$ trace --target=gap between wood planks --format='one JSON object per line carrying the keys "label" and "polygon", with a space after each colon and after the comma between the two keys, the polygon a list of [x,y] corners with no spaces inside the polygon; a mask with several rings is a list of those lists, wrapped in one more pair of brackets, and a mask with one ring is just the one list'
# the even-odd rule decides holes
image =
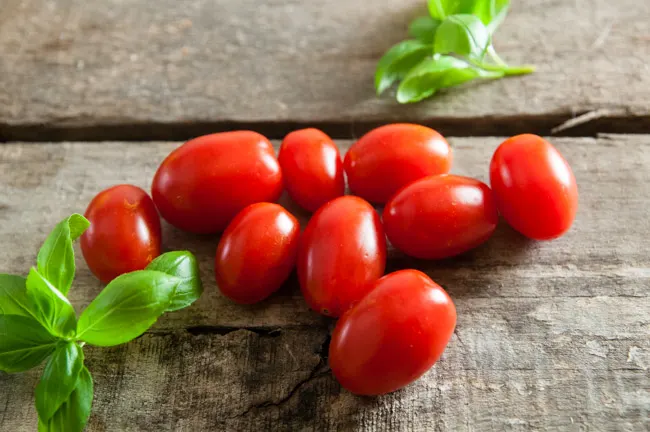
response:
{"label": "gap between wood planks", "polygon": [[[271,139],[280,139],[293,130],[309,127],[319,128],[336,139],[356,139],[366,132],[380,125],[393,122],[408,122],[408,119],[393,118],[384,120],[360,121],[349,120],[333,121],[265,121],[255,122],[226,120],[191,122],[184,121],[159,123],[154,122],[101,124],[31,124],[15,125],[0,123],[0,142],[20,141],[25,142],[89,141],[183,141],[205,134],[230,130],[247,129],[259,132]],[[650,134],[650,115],[635,115],[615,110],[601,109],[588,112],[539,115],[525,115],[497,117],[439,118],[417,122],[434,128],[444,135],[457,137],[508,136],[523,133],[533,133],[546,136],[594,137],[602,133],[629,134]]]}

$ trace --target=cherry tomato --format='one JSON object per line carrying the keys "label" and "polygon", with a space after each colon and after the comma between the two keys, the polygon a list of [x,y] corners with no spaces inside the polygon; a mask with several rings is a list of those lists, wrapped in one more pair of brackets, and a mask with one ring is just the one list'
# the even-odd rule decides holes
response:
{"label": "cherry tomato", "polygon": [[454,175],[441,175],[424,178],[408,185],[395,195],[386,205],[383,215],[384,225],[388,238],[396,248],[411,256],[426,259],[440,259],[460,254],[484,243],[494,233],[498,220],[498,213],[492,192],[488,186],[478,180]]}
{"label": "cherry tomato", "polygon": [[222,293],[238,303],[249,304],[258,302],[268,297],[284,283],[295,265],[300,231],[300,225],[296,218],[279,205],[271,203],[256,203],[247,207],[236,216],[225,231],[219,243],[215,260],[215,271],[217,284]]}
{"label": "cherry tomato", "polygon": [[329,202],[317,211],[308,224],[301,239],[297,267],[301,290],[309,306],[314,310],[328,316],[338,317],[367,294],[375,281],[383,275],[386,261],[386,241],[379,217],[373,207],[361,198],[350,196],[343,196]]}
{"label": "cherry tomato", "polygon": [[401,188],[418,179],[431,175],[448,173],[452,163],[452,151],[446,140],[436,131],[424,126],[412,124],[390,124],[375,129],[367,133],[351,147],[345,157],[344,165],[350,188],[354,194],[374,203],[385,203]]}
{"label": "cherry tomato", "polygon": [[339,319],[333,334],[329,349],[329,361],[332,372],[341,385],[353,393],[363,395],[380,395],[395,391],[416,380],[434,365],[442,354],[454,331],[456,320],[455,306],[446,292],[426,275],[416,270],[402,270],[387,275],[377,281],[369,294]]}
{"label": "cherry tomato", "polygon": [[90,226],[81,237],[80,242],[82,253],[91,272],[103,282],[107,283],[121,274],[143,269],[161,253],[161,230],[160,219],[152,200],[145,191],[136,186],[124,184],[115,186],[100,192],[90,203],[84,215],[90,222]]}
{"label": "cherry tomato", "polygon": [[494,153],[490,166],[490,179],[499,211],[510,225],[519,232],[532,239],[545,240],[559,237],[569,229],[574,221],[578,206],[578,191],[575,177],[568,163],[556,149],[547,141],[536,135],[526,134],[512,137],[503,142]]}
{"label": "cherry tomato", "polygon": [[278,199],[282,190],[282,174],[270,142],[262,135],[249,131],[234,131],[203,136],[189,141],[172,152],[162,163],[155,175],[152,187],[152,197],[162,216],[171,224],[183,230],[196,233],[213,233],[223,231],[236,214],[250,204],[258,202],[272,202]]}
{"label": "cherry tomato", "polygon": [[345,184],[342,161],[338,149],[329,136],[317,129],[301,129],[288,134],[282,142],[278,158],[281,167],[286,188],[291,198],[299,205],[309,211],[314,212],[324,204],[333,199],[343,195],[345,190]]}

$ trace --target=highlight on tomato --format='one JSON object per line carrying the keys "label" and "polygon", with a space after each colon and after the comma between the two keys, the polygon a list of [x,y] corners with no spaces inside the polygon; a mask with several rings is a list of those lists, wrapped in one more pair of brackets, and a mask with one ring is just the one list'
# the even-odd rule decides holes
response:
{"label": "highlight on tomato", "polygon": [[410,184],[402,189],[386,204],[383,214],[384,229],[388,238],[395,247],[410,256],[425,259],[439,259],[451,257],[463,253],[480,245],[489,239],[495,230],[498,222],[498,213],[492,191],[487,185],[475,179],[454,175],[438,175],[424,178]]}
{"label": "highlight on tomato", "polygon": [[286,280],[295,266],[300,230],[299,221],[280,205],[272,203],[256,203],[247,207],[236,216],[226,229],[219,243],[215,259],[215,272],[217,284],[222,293],[234,301],[243,304],[252,304],[263,300],[279,289]]}
{"label": "highlight on tomato", "polygon": [[301,238],[298,256],[297,270],[301,289],[307,303],[313,310],[328,316],[338,317],[360,300],[371,290],[375,281],[383,275],[386,261],[386,242],[379,216],[371,205],[359,197],[345,196],[332,200],[317,211],[309,222]]}
{"label": "highlight on tomato", "polygon": [[432,175],[449,173],[452,163],[452,150],[444,137],[434,130],[425,126],[413,124],[398,123],[381,126],[367,133],[352,146],[345,156],[344,165],[351,191],[370,202],[378,204],[386,203],[398,190],[416,180]]}
{"label": "highlight on tomato", "polygon": [[498,208],[504,218],[513,228],[529,238],[540,240],[549,240],[559,237],[569,230],[576,216],[578,205],[578,193],[576,180],[570,165],[551,143],[536,135],[525,134],[512,137],[504,141],[495,151],[490,164],[490,182],[495,195]]}
{"label": "highlight on tomato", "polygon": [[329,136],[317,129],[309,128],[292,132],[285,137],[281,145],[278,158],[282,171],[285,187],[290,197],[299,205],[310,212],[314,212],[323,205],[333,199],[344,195],[345,189],[345,183],[343,165],[338,148]]}
{"label": "highlight on tomato", "polygon": [[80,238],[81,251],[91,272],[105,284],[122,274],[143,269],[161,253],[161,228],[160,219],[152,200],[145,191],[134,185],[122,184],[106,189],[95,196],[88,206],[84,216],[90,221],[90,226]]}
{"label": "highlight on tomato", "polygon": [[223,231],[236,214],[249,205],[258,202],[275,202],[282,192],[282,173],[271,144],[267,138],[255,132],[249,131],[233,131],[202,136],[189,141],[170,153],[157,170],[152,184],[152,197],[163,218],[173,225],[183,230],[200,234],[215,233]]}
{"label": "highlight on tomato", "polygon": [[355,306],[343,315],[335,327],[329,349],[329,364],[334,375],[341,385],[350,392],[361,395],[379,395],[393,392],[415,381],[434,365],[441,356],[453,334],[456,323],[456,309],[448,294],[425,274],[416,270],[401,270],[387,275],[378,280],[368,294]]}

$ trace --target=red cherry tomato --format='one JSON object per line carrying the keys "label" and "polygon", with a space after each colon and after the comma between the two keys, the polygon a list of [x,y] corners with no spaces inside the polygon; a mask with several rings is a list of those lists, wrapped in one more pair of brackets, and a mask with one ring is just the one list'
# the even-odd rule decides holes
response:
{"label": "red cherry tomato", "polygon": [[304,129],[295,131],[287,135],[282,143],[278,158],[281,167],[286,188],[291,198],[299,205],[309,211],[314,212],[327,202],[344,194],[345,188],[345,182],[343,172],[343,166],[338,149],[329,136],[317,129]]}
{"label": "red cherry tomato", "polygon": [[171,224],[183,230],[196,233],[213,233],[223,231],[238,212],[252,203],[277,201],[282,191],[282,174],[270,142],[262,135],[249,131],[234,131],[203,136],[189,141],[175,150],[163,161],[154,178],[152,188],[152,197],[162,216]]}
{"label": "red cherry tomato", "polygon": [[395,391],[418,379],[439,359],[452,335],[456,324],[456,312],[454,304],[446,292],[425,274],[415,270],[402,270],[387,275],[376,282],[371,292],[339,320],[333,333],[329,351],[329,361],[332,372],[341,385],[353,393],[363,395],[379,395]]}
{"label": "red cherry tomato", "polygon": [[405,187],[388,202],[383,212],[383,221],[388,238],[396,248],[411,256],[426,259],[440,259],[460,254],[484,243],[494,233],[498,220],[498,214],[492,192],[488,186],[478,180],[454,175],[442,175],[428,177],[417,181]]}
{"label": "red cherry tomato", "polygon": [[279,205],[271,203],[257,203],[247,207],[236,216],[225,231],[218,246],[215,261],[215,271],[217,284],[222,293],[238,303],[249,304],[258,302],[266,298],[278,289],[288,277],[295,265],[300,229],[298,220]]}
{"label": "red cherry tomato", "polygon": [[490,166],[490,179],[499,211],[512,227],[526,236],[534,239],[545,240],[559,237],[569,229],[574,221],[578,205],[578,191],[575,177],[568,163],[550,143],[536,135],[526,134],[512,137],[502,143],[494,153]]}
{"label": "red cherry tomato", "polygon": [[161,253],[161,228],[159,216],[153,202],[144,190],[132,185],[117,185],[101,192],[91,201],[84,216],[90,221],[90,226],[80,239],[82,253],[89,268],[102,282],[107,283],[121,274],[143,269]]}
{"label": "red cherry tomato", "polygon": [[401,188],[414,181],[430,175],[443,174],[449,172],[452,162],[452,151],[446,140],[436,131],[424,126],[412,124],[390,124],[375,129],[369,132],[353,145],[345,156],[344,166],[350,188],[354,194],[374,203],[385,203]]}
{"label": "red cherry tomato", "polygon": [[375,281],[383,275],[386,259],[386,241],[379,217],[372,206],[360,198],[352,196],[344,196],[329,202],[316,212],[308,224],[301,239],[297,267],[301,290],[309,306],[314,310],[328,316],[338,317],[367,294]]}

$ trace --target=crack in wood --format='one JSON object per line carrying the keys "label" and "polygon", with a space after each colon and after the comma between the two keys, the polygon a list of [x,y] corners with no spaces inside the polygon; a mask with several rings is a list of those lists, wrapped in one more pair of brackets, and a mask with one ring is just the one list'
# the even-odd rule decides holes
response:
{"label": "crack in wood", "polygon": [[329,375],[330,369],[328,363],[328,355],[329,345],[331,341],[331,334],[328,332],[325,337],[319,348],[315,353],[319,356],[319,362],[313,367],[308,376],[297,383],[290,389],[286,396],[277,401],[270,400],[251,405],[242,412],[229,417],[228,419],[240,418],[245,416],[251,412],[257,410],[272,407],[281,407],[287,403],[298,393],[301,388],[322,377]]}
{"label": "crack in wood", "polygon": [[[97,120],[91,123],[88,119],[73,121],[30,124],[12,124],[0,122],[0,142],[22,141],[29,142],[84,141],[183,141],[205,134],[238,129],[248,129],[257,131],[272,139],[280,139],[293,130],[309,127],[317,127],[337,139],[356,139],[371,129],[387,123],[410,120],[407,118],[382,118],[384,119],[356,121],[352,119],[330,120],[316,119],[309,121],[300,120],[290,121],[236,121],[224,120],[208,121],[137,122],[107,123]],[[619,110],[607,110],[607,115],[596,115],[602,111],[569,112],[536,115],[488,116],[459,118],[439,117],[417,120],[418,123],[433,127],[444,135],[461,137],[472,136],[503,136],[524,133],[561,136],[596,136],[602,133],[650,133],[650,115],[637,115]]]}
{"label": "crack in wood", "polygon": [[[277,337],[281,335],[283,328],[279,327],[264,327],[254,326],[250,327],[220,326],[192,326],[185,329],[188,333],[195,336],[207,334],[225,335],[242,330],[257,334],[258,336],[267,337]],[[152,332],[160,334],[161,333],[160,332]]]}

